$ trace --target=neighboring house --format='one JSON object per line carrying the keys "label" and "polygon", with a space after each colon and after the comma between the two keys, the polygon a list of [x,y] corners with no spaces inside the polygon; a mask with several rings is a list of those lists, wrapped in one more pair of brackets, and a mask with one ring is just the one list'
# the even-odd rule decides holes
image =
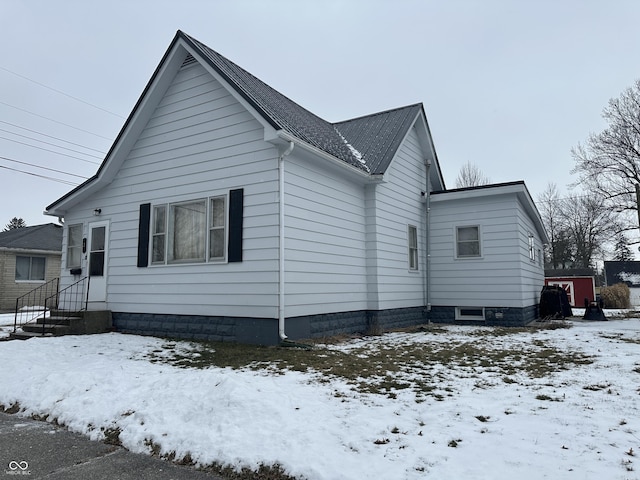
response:
{"label": "neighboring house", "polygon": [[422,104],[415,104],[333,124],[314,115],[203,44],[179,30],[96,175],[47,207],[47,214],[65,218],[61,283],[65,286],[90,274],[89,309],[109,309],[118,331],[169,336],[268,343],[340,333],[370,331],[434,321],[470,320],[496,324],[522,325],[536,318],[540,291],[544,283],[540,251],[547,240],[539,215],[523,181],[447,192]]}
{"label": "neighboring house", "polygon": [[14,310],[16,306],[16,299],[37,287],[59,276],[61,265],[63,227],[51,223],[42,225],[26,227],[0,232],[0,311]]}
{"label": "neighboring house", "polygon": [[545,270],[545,284],[559,286],[563,288],[567,293],[569,304],[573,307],[579,307],[581,308],[585,306],[585,298],[588,302],[592,302],[596,300],[596,276],[592,269],[555,269],[553,270]]}
{"label": "neighboring house", "polygon": [[606,285],[611,286],[620,283],[624,283],[630,288],[630,302],[632,306],[640,306],[640,261],[605,261],[604,266],[606,281]]}

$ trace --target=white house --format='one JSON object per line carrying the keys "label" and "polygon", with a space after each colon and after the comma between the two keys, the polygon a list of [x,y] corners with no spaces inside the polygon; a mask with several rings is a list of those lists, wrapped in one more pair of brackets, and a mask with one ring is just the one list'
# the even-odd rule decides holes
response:
{"label": "white house", "polygon": [[47,207],[46,214],[65,218],[61,282],[65,286],[89,274],[89,308],[110,310],[117,331],[168,336],[267,343],[346,332],[369,331],[432,321],[481,321],[492,324],[524,324],[537,317],[538,296],[545,280],[539,255],[546,238],[536,207],[522,182],[462,190],[446,190],[422,104],[416,104],[333,124],[317,117],[216,52],[179,30],[95,176]]}

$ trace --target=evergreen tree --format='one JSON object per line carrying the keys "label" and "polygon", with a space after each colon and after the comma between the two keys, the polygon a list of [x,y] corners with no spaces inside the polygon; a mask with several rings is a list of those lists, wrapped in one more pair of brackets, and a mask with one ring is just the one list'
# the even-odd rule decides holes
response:
{"label": "evergreen tree", "polygon": [[619,261],[634,261],[634,256],[631,250],[628,245],[628,240],[624,234],[620,234],[615,244],[614,249],[614,260]]}
{"label": "evergreen tree", "polygon": [[23,228],[27,226],[25,221],[21,218],[15,217],[13,217],[10,221],[5,227],[3,231],[7,231],[19,228]]}

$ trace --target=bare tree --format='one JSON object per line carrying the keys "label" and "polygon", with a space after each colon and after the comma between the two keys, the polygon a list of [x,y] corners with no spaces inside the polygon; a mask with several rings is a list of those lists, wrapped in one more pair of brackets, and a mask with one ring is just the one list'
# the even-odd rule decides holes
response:
{"label": "bare tree", "polygon": [[538,196],[537,202],[542,221],[550,241],[546,248],[546,262],[548,266],[555,269],[560,267],[566,268],[571,261],[571,254],[568,247],[568,235],[566,232],[566,227],[562,213],[562,200],[559,195],[557,187],[555,183],[550,182],[542,194]]}
{"label": "bare tree", "polygon": [[[635,186],[640,183],[640,79],[633,85],[622,92],[618,98],[612,98],[603,110],[602,116],[608,123],[608,127],[600,133],[590,135],[584,145],[580,144],[571,150],[576,165],[571,173],[578,173],[582,184],[590,191],[603,197],[607,207],[617,212],[635,213],[638,207],[635,196]],[[626,219],[637,227],[636,217],[627,215]]]}
{"label": "bare tree", "polygon": [[455,182],[457,188],[461,188],[486,185],[490,183],[490,179],[484,175],[477,165],[468,162],[462,166]]}
{"label": "bare tree", "polygon": [[15,217],[13,217],[10,221],[5,227],[3,231],[7,231],[19,228],[22,228],[27,226],[25,221],[21,218]]}
{"label": "bare tree", "polygon": [[619,230],[616,212],[606,207],[604,198],[598,195],[590,194],[581,196],[571,196],[562,200],[562,218],[573,245],[573,259],[574,267],[583,268],[592,267],[597,254],[603,253],[605,244],[610,241],[613,234]]}

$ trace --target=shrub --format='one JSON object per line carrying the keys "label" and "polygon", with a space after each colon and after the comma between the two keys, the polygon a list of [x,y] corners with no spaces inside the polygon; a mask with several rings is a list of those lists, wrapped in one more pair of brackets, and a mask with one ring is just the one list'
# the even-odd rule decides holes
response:
{"label": "shrub", "polygon": [[602,287],[600,294],[606,308],[630,308],[630,291],[628,286],[624,283],[619,283],[612,286],[606,287]]}

